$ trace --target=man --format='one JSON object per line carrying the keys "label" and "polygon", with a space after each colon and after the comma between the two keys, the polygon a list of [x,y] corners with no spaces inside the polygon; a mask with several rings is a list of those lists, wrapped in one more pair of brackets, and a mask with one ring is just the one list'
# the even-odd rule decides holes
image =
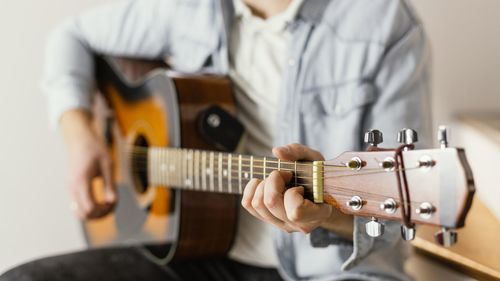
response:
{"label": "man", "polygon": [[[402,0],[225,0],[130,0],[111,4],[73,19],[55,31],[49,41],[43,87],[48,95],[52,123],[62,129],[68,147],[70,160],[70,186],[76,213],[83,218],[99,217],[109,212],[116,202],[116,193],[110,179],[110,162],[104,146],[96,137],[90,126],[91,93],[94,89],[92,53],[145,58],[163,58],[176,70],[187,72],[208,72],[228,75],[234,83],[238,107],[238,117],[248,131],[247,152],[260,155],[270,154],[272,146],[274,155],[285,160],[330,158],[344,151],[363,149],[361,138],[365,129],[376,128],[393,135],[402,127],[416,128],[424,142],[429,139],[430,126],[429,97],[429,58],[428,47],[422,27],[408,3]],[[241,205],[247,210],[241,212],[237,239],[227,259],[177,263],[162,267],[153,264],[132,249],[101,250],[72,254],[33,262],[6,273],[1,280],[248,280],[407,280],[403,267],[406,249],[400,237],[399,224],[385,221],[386,235],[371,239],[363,230],[367,219],[345,215],[327,205],[316,205],[304,199],[302,187],[284,188],[292,175],[282,172],[273,172],[265,181],[252,180],[245,189]],[[102,174],[107,184],[107,203],[97,205],[89,189],[91,178]],[[389,146],[396,146],[395,141],[385,135]]]}

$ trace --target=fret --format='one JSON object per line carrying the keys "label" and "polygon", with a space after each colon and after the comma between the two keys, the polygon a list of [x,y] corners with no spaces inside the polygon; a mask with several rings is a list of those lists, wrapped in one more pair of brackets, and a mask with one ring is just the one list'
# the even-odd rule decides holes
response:
{"label": "fret", "polygon": [[[166,159],[167,163],[167,170],[166,172],[169,186],[170,185],[172,185],[173,177],[172,173],[173,167],[173,165],[171,157],[171,150],[169,149],[163,149],[164,158]],[[167,183],[166,181],[165,183]]]}
{"label": "fret", "polygon": [[250,179],[254,178],[253,175],[253,156],[250,156]]}
{"label": "fret", "polygon": [[282,170],[281,169],[281,161],[282,160],[278,159],[278,171]]}
{"label": "fret", "polygon": [[202,177],[202,190],[206,191],[207,190],[206,183],[207,182],[206,179],[207,174],[206,172],[207,168],[206,161],[206,151],[203,151],[202,154],[202,163],[201,167]]}
{"label": "fret", "polygon": [[177,150],[174,149],[170,150],[170,157],[172,162],[171,163],[173,164],[170,164],[170,171],[172,174],[172,185],[176,186],[177,184],[177,178],[179,175],[180,174],[175,172],[175,168],[177,163]]}
{"label": "fret", "polygon": [[157,168],[156,166],[157,173],[159,176],[159,180],[163,186],[164,185],[165,185],[167,181],[166,180],[166,176],[167,172],[168,172],[166,167],[165,160],[166,160],[164,156],[165,150],[163,149],[158,149],[157,158]]}
{"label": "fret", "polygon": [[182,166],[182,155],[180,149],[176,149],[176,163],[177,161],[176,169],[178,169],[177,173],[177,181],[176,186],[178,187],[182,187],[182,173],[183,175]]}
{"label": "fret", "polygon": [[193,153],[195,153],[194,166],[194,188],[195,190],[199,190],[200,188],[199,167],[200,150],[197,150]]}
{"label": "fret", "polygon": [[210,152],[210,167],[208,171],[210,178],[210,190],[213,191],[214,191],[215,187],[214,182],[214,152]]}
{"label": "fret", "polygon": [[155,153],[155,149],[149,149],[148,152],[148,165],[149,167],[148,172],[148,176],[152,184],[156,183],[155,172],[156,172],[155,169],[156,165],[155,164],[155,157],[156,157]]}
{"label": "fret", "polygon": [[232,193],[233,193],[232,186],[232,156],[230,153],[228,156],[228,164],[227,171],[228,169],[227,175],[228,173],[228,182],[229,192]]}
{"label": "fret", "polygon": [[188,187],[187,183],[188,175],[188,169],[187,154],[185,150],[181,150],[182,168],[183,173],[182,174],[182,185],[186,187]]}
{"label": "fret", "polygon": [[193,162],[193,150],[188,150],[186,153],[186,157],[187,175],[186,184],[189,188],[193,189],[194,188],[193,171],[194,167]]}
{"label": "fret", "polygon": [[294,175],[293,175],[295,183],[295,186],[298,186],[297,181],[297,161],[294,161]]}
{"label": "fret", "polygon": [[155,155],[155,164],[154,162],[155,168],[154,166],[155,173],[155,177],[158,182],[163,186],[165,186],[164,174],[162,172],[162,167],[164,159],[162,158],[163,150],[161,149],[157,149]]}
{"label": "fret", "polygon": [[263,160],[263,181],[266,177],[266,157],[264,157]]}
{"label": "fret", "polygon": [[218,153],[218,184],[219,192],[222,192],[223,190],[223,183],[222,166],[223,163],[222,158],[222,153]]}
{"label": "fret", "polygon": [[161,149],[155,149],[153,160],[152,166],[153,164],[153,166],[151,170],[154,172],[154,176],[155,182],[157,182],[161,184],[161,185],[165,185],[164,184],[161,171],[161,165],[162,159],[161,155],[162,151]]}
{"label": "fret", "polygon": [[172,164],[172,168],[173,178],[172,185],[176,186],[178,185],[179,177],[179,172],[178,174],[175,170],[177,166],[178,163],[177,150],[175,149],[171,151],[173,163]]}
{"label": "fret", "polygon": [[242,194],[242,155],[238,155],[238,184],[239,194]]}
{"label": "fret", "polygon": [[183,149],[182,148],[181,153],[182,177],[182,186],[186,187],[184,188],[189,188],[188,183],[188,166],[187,151]]}
{"label": "fret", "polygon": [[182,180],[181,182],[182,186],[187,187],[188,170],[187,155],[186,151],[183,149],[182,148],[180,152],[181,154],[181,162],[182,170],[181,168],[182,174]]}

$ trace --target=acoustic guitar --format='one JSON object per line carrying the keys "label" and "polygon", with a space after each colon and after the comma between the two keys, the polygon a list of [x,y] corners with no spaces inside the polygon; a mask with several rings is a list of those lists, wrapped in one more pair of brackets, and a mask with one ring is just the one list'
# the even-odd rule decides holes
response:
{"label": "acoustic guitar", "polygon": [[[377,146],[382,140],[382,133],[373,129],[365,135],[368,151],[346,152],[331,160],[310,162],[304,161],[288,162],[273,158],[234,154],[243,130],[235,118],[235,104],[230,81],[223,77],[207,75],[187,75],[171,72],[160,62],[123,59],[96,58],[96,75],[104,106],[97,110],[98,124],[112,156],[114,180],[119,193],[119,202],[114,212],[102,218],[85,221],[83,227],[89,245],[96,246],[123,244],[142,244],[145,252],[165,263],[173,259],[181,260],[225,255],[232,245],[235,232],[239,199],[246,184],[253,178],[265,178],[274,170],[293,171],[292,186],[304,185],[306,197],[318,204],[330,204],[344,213],[371,218],[366,227],[367,235],[377,237],[383,234],[385,220],[401,221],[403,239],[410,240],[415,236],[415,224],[428,224],[444,227],[435,237],[441,245],[450,246],[458,240],[453,229],[463,227],[475,191],[473,178],[463,149],[447,147],[446,131],[440,132],[442,148],[415,150],[413,144],[417,137],[414,131],[407,129],[400,131],[401,146],[394,149],[382,149]],[[102,198],[102,184],[96,179],[93,190],[97,198]]]}

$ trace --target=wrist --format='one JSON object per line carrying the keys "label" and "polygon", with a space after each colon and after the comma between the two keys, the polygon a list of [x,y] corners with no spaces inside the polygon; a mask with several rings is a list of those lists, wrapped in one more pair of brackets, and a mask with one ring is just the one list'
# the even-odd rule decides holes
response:
{"label": "wrist", "polygon": [[87,110],[81,109],[73,109],[63,113],[60,122],[60,126],[65,142],[69,145],[76,142],[80,142],[87,139],[94,139],[94,133],[92,125],[92,118],[91,114]]}

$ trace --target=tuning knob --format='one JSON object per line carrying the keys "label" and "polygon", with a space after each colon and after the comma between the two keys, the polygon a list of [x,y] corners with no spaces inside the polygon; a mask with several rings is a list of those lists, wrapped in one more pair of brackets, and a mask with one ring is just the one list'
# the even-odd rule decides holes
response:
{"label": "tuning knob", "polygon": [[411,129],[405,128],[398,133],[397,140],[400,143],[410,145],[408,144],[412,144],[418,141],[418,135],[416,131]]}
{"label": "tuning knob", "polygon": [[354,210],[360,210],[362,208],[363,204],[363,200],[358,196],[353,196],[350,200],[346,202],[346,205]]}
{"label": "tuning knob", "polygon": [[365,131],[364,142],[373,146],[377,146],[379,144],[383,142],[383,136],[382,132],[376,129],[372,129],[366,132]]}
{"label": "tuning knob", "polygon": [[437,137],[438,137],[438,141],[440,145],[441,148],[446,148],[448,145],[448,131],[446,127],[447,126],[439,126]]}
{"label": "tuning knob", "polygon": [[457,232],[446,228],[442,228],[442,230],[438,231],[434,236],[437,243],[445,247],[449,247],[457,243],[458,237],[458,236]]}
{"label": "tuning knob", "polygon": [[420,215],[420,217],[424,219],[428,219],[431,217],[435,210],[434,206],[428,202],[423,202],[415,211],[416,213]]}
{"label": "tuning knob", "polygon": [[415,227],[408,227],[404,225],[401,226],[401,231],[402,239],[406,241],[409,241],[414,240],[416,234],[416,230]]}
{"label": "tuning knob", "polygon": [[391,198],[388,198],[390,199],[386,199],[383,203],[380,204],[380,209],[384,211],[389,214],[391,214],[395,213],[397,208],[397,204],[395,200]]}
{"label": "tuning knob", "polygon": [[370,222],[366,223],[365,228],[367,234],[372,237],[378,237],[384,234],[384,225],[377,220],[376,218],[372,217]]}

